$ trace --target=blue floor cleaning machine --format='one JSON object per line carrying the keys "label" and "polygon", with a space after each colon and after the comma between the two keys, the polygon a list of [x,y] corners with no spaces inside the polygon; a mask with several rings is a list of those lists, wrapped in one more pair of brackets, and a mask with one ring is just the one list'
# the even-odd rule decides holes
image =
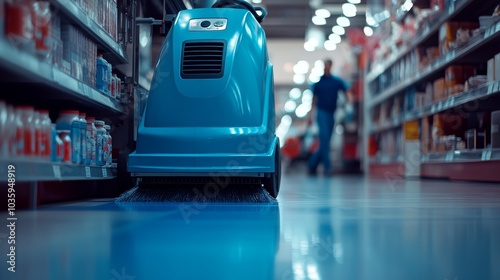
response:
{"label": "blue floor cleaning machine", "polygon": [[275,136],[275,113],[273,69],[268,56],[265,33],[260,24],[267,14],[264,9],[239,0],[216,1],[210,8],[198,8],[180,11],[175,18],[164,42],[156,66],[147,104],[138,129],[136,150],[128,156],[128,170],[133,177],[137,177],[139,186],[179,184],[207,184],[216,183],[223,187],[228,184],[246,186],[262,186],[275,199],[279,193],[281,171],[279,139]]}

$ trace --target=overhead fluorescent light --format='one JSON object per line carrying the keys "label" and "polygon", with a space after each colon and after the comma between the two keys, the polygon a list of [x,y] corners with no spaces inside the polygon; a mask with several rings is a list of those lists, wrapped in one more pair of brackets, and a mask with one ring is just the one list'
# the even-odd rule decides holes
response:
{"label": "overhead fluorescent light", "polygon": [[341,42],[341,38],[340,35],[333,33],[329,35],[329,40],[336,44],[338,44]]}
{"label": "overhead fluorescent light", "polygon": [[326,40],[328,41],[325,41],[324,46],[325,50],[330,51],[331,51],[335,50],[337,46],[336,43],[330,40]]}
{"label": "overhead fluorescent light", "polygon": [[345,34],[345,30],[344,27],[337,25],[332,27],[332,32],[339,35],[343,35]]}
{"label": "overhead fluorescent light", "polygon": [[348,0],[349,3],[356,4],[360,4],[361,2],[361,0]]}
{"label": "overhead fluorescent light", "polygon": [[326,23],[326,19],[322,17],[318,16],[313,16],[312,19],[313,24],[318,25],[325,25]]}
{"label": "overhead fluorescent light", "polygon": [[337,19],[337,24],[340,26],[345,27],[349,27],[350,25],[350,20],[346,17],[340,17],[338,18]]}
{"label": "overhead fluorescent light", "polygon": [[316,9],[315,15],[323,18],[327,18],[331,16],[330,10],[329,12],[327,9],[318,9],[317,11]]}
{"label": "overhead fluorescent light", "polygon": [[352,17],[356,16],[357,9],[355,5],[350,3],[344,3],[342,6],[343,14],[347,17]]}

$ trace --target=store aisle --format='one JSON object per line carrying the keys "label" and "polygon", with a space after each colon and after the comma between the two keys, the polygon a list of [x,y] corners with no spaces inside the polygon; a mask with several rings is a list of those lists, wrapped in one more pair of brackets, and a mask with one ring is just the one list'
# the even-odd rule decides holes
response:
{"label": "store aisle", "polygon": [[[111,199],[87,201],[47,207],[31,212],[18,212],[16,224],[16,273],[7,272],[7,238],[5,227],[0,232],[0,243],[2,266],[1,279],[113,279],[118,280],[169,279],[313,279],[500,279],[500,186],[490,184],[438,181],[393,181],[369,179],[356,176],[342,176],[326,178],[296,174],[284,176],[278,203],[220,203],[116,204]],[[7,222],[3,212],[0,220]]]}

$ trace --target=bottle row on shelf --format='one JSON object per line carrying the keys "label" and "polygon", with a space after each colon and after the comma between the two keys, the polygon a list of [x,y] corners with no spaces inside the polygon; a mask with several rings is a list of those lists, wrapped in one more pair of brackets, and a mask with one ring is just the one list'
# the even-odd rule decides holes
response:
{"label": "bottle row on shelf", "polygon": [[78,165],[93,166],[112,166],[112,138],[110,134],[111,126],[102,121],[86,115],[85,113],[74,110],[66,110],[60,111],[59,116],[54,124],[50,119],[48,110],[35,110],[33,106],[22,106],[14,107],[1,100],[0,101],[0,144],[0,159],[25,159],[29,161],[50,162],[56,163],[61,162]]}
{"label": "bottle row on shelf", "polygon": [[[97,44],[89,38],[77,27],[65,20],[57,13],[51,14],[49,2],[37,1],[26,1],[13,1],[5,3],[5,16],[5,39],[12,46],[24,52],[33,54],[40,59],[74,78],[107,95],[119,100],[121,96],[121,79],[113,72],[111,64],[106,61],[98,50]],[[97,7],[107,1],[95,1],[99,5],[89,4],[94,1],[83,1],[86,7]],[[0,22],[4,23],[0,16]],[[116,7],[116,0],[113,5]]]}
{"label": "bottle row on shelf", "polygon": [[[28,48],[35,49],[44,53],[48,52],[50,48],[49,40],[51,32],[57,32],[50,23],[54,17],[58,17],[58,5],[64,5],[66,1],[53,1],[54,5],[51,10],[51,2],[47,1],[21,0],[9,0],[0,2],[0,18],[5,18],[5,22],[1,24],[5,25],[5,29],[2,28],[0,32],[4,32],[7,37]],[[94,21],[102,28],[116,41],[118,28],[118,10],[116,0],[70,0],[74,3],[86,14],[86,16]]]}

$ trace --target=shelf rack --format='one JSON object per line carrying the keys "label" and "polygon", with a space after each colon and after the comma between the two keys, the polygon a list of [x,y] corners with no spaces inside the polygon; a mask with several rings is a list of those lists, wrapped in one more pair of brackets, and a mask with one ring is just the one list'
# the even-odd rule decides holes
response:
{"label": "shelf rack", "polygon": [[[13,165],[15,169],[16,182],[47,181],[60,181],[83,180],[101,180],[112,179],[116,177],[116,167],[108,167],[88,166],[59,163],[55,163],[31,160],[19,160],[21,159],[12,160],[0,159],[0,167],[2,167],[5,171],[9,165]],[[3,172],[0,175],[0,180],[7,181],[7,172]]]}
{"label": "shelf rack", "polygon": [[[372,114],[381,104],[387,102],[391,103],[393,98],[401,96],[409,87],[421,85],[436,78],[444,76],[444,70],[453,64],[486,63],[486,60],[500,52],[500,22],[480,31],[466,43],[452,50],[436,59],[421,69],[413,69],[413,74],[404,78],[396,77],[395,82],[383,85],[383,89],[373,92],[378,86],[372,87],[383,75],[390,75],[400,61],[407,59],[414,49],[431,45],[431,41],[436,40],[438,31],[443,24],[450,20],[477,20],[478,15],[486,15],[486,11],[493,10],[495,3],[476,0],[458,0],[449,9],[432,19],[428,23],[408,45],[395,52],[383,62],[376,65],[366,74],[365,93],[365,124],[363,132],[365,144],[363,150],[365,156],[364,167],[368,174],[405,176],[404,168],[406,163],[399,157],[390,156],[379,153],[376,157],[368,158],[368,140],[370,136],[401,128],[407,122],[420,119],[450,110],[456,110],[470,102],[478,102],[484,107],[500,109],[494,102],[490,102],[488,98],[492,97],[497,101],[500,93],[500,81],[495,81],[479,87],[470,89],[437,102],[409,111],[404,111],[400,114],[389,117],[377,123],[373,123]],[[422,177],[427,177],[500,182],[500,174],[496,174],[500,165],[500,151],[487,149],[471,151],[454,151],[443,153],[431,153],[421,157],[419,164],[419,172]],[[484,176],[478,176],[484,172],[489,173]]]}
{"label": "shelf rack", "polygon": [[34,56],[25,52],[19,50],[14,47],[5,40],[0,38],[0,65],[7,71],[12,72],[28,81],[37,82],[41,83],[53,88],[61,91],[65,95],[70,98],[77,98],[83,102],[87,102],[115,113],[123,113],[124,109],[118,101],[107,96],[98,91],[47,63],[41,61]]}
{"label": "shelf rack", "polygon": [[107,60],[114,64],[124,64],[128,63],[128,59],[122,45],[117,42],[100,26],[92,19],[75,3],[69,0],[50,0],[65,17],[74,23],[99,45],[99,49],[103,51]]}

